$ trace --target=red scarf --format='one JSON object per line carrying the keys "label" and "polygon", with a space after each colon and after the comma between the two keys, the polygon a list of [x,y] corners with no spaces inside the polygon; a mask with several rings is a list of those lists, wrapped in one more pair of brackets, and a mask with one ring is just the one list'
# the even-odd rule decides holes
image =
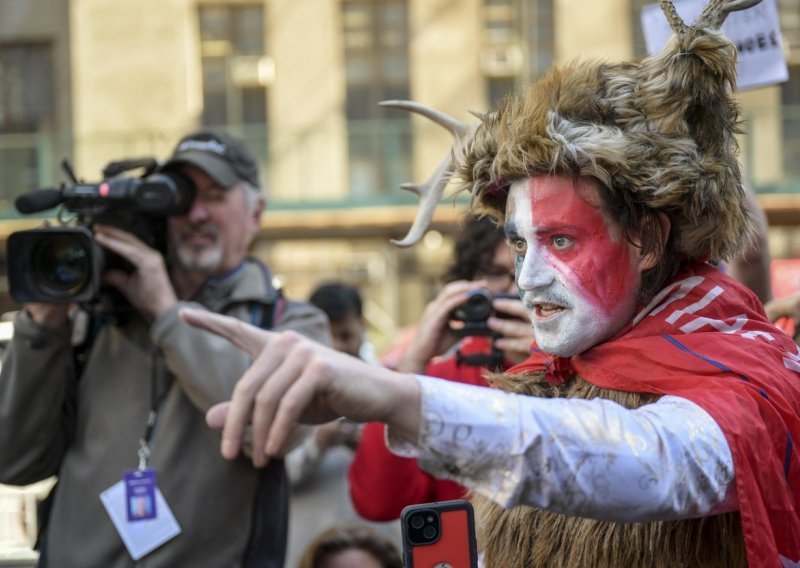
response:
{"label": "red scarf", "polygon": [[553,357],[539,351],[508,372],[515,373],[545,370],[547,380],[555,384],[575,374],[598,387],[622,391],[675,395],[689,400],[704,408],[723,430],[732,453],[737,491],[749,566],[780,566],[779,555],[797,563],[800,559],[800,431],[800,352],[793,340],[769,322],[759,301],[749,290],[710,265],[700,264],[687,269],[626,327],[612,339],[571,358]]}

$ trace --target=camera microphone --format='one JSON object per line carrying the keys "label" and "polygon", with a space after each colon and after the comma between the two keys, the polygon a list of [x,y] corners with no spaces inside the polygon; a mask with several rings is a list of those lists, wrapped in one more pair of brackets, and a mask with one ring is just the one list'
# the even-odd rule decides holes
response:
{"label": "camera microphone", "polygon": [[71,211],[88,211],[94,209],[104,209],[127,208],[137,212],[161,215],[171,215],[182,214],[189,210],[195,195],[195,188],[191,180],[175,172],[152,174],[144,178],[133,178],[121,176],[108,179],[98,184],[77,184],[62,191],[62,200]]}
{"label": "camera microphone", "polygon": [[63,203],[72,211],[79,211],[117,207],[129,207],[136,211],[167,215],[182,214],[189,210],[195,195],[195,188],[192,181],[176,172],[153,174],[145,178],[131,178],[121,177],[113,178],[97,184],[78,184],[60,189],[41,189],[26,193],[16,198],[15,207],[20,214],[29,214],[44,211]]}
{"label": "camera microphone", "polygon": [[40,189],[20,195],[15,201],[15,207],[20,214],[29,214],[44,211],[52,208],[61,203],[63,199],[61,190],[55,189]]}

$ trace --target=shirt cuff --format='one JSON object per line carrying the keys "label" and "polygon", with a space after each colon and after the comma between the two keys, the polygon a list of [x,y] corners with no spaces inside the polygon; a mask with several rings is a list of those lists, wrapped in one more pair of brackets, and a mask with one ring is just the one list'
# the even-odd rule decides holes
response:
{"label": "shirt cuff", "polygon": [[[520,485],[519,475],[507,469],[508,459],[525,452],[514,432],[519,432],[520,410],[517,397],[505,392],[489,388],[457,383],[443,379],[417,375],[421,396],[421,420],[419,437],[416,444],[394,435],[390,428],[386,427],[386,441],[388,449],[398,456],[418,459],[420,466],[434,477],[448,479],[475,487],[482,486],[494,488],[480,491],[502,505],[512,499],[510,493]],[[477,441],[479,447],[465,452],[463,447]]]}

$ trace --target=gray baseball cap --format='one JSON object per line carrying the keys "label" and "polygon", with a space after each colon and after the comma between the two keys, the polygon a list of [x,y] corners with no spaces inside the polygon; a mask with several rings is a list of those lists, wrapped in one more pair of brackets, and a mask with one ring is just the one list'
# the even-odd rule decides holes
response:
{"label": "gray baseball cap", "polygon": [[170,159],[163,165],[162,169],[172,169],[180,165],[192,165],[202,170],[217,183],[222,187],[229,188],[242,181],[247,182],[256,188],[260,188],[258,163],[255,158],[242,140],[224,131],[216,129],[204,129],[190,134],[184,137],[178,142]]}

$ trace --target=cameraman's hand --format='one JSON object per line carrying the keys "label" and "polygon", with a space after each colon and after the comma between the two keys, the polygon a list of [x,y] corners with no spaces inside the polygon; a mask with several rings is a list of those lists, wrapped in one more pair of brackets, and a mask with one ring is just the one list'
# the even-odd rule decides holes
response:
{"label": "cameraman's hand", "polygon": [[494,298],[493,303],[494,310],[506,314],[512,319],[499,318],[495,316],[488,318],[487,324],[490,329],[503,335],[495,341],[495,346],[504,352],[505,357],[514,363],[520,363],[529,357],[531,345],[534,341],[534,335],[532,325],[526,309],[520,299]]}
{"label": "cameraman's hand", "polygon": [[135,271],[129,274],[119,270],[108,270],[104,275],[104,281],[118,289],[124,294],[134,307],[155,319],[177,303],[177,296],[170,281],[163,256],[157,251],[151,248],[131,233],[114,227],[103,225],[95,225],[95,237],[99,244],[126,259],[136,267]]}
{"label": "cameraman's hand", "polygon": [[61,303],[29,303],[24,306],[25,310],[37,325],[47,328],[55,329],[64,327],[67,323],[69,318],[69,313],[73,305]]}
{"label": "cameraman's hand", "polygon": [[428,363],[432,358],[445,352],[456,343],[458,339],[452,332],[449,326],[450,316],[454,309],[467,301],[469,291],[488,285],[485,280],[471,281],[458,280],[447,284],[440,292],[437,297],[426,306],[411,344],[407,349],[397,367],[398,372],[423,373]]}

